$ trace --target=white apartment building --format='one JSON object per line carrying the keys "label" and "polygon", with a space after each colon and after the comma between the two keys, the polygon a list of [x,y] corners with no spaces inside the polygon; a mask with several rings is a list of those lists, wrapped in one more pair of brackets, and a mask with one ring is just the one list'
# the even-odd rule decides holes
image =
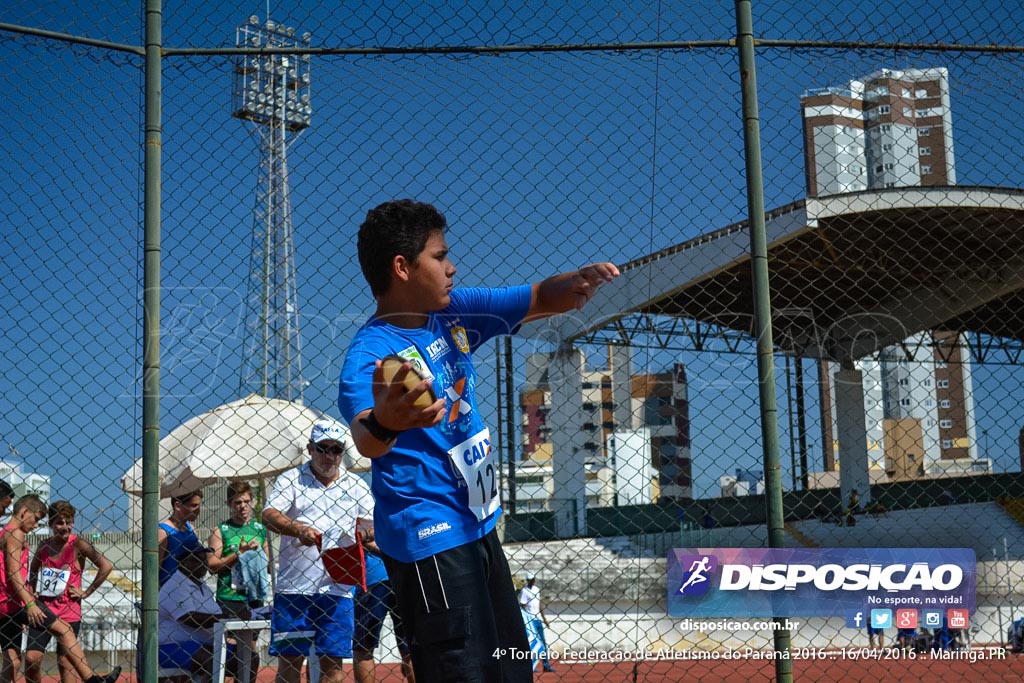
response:
{"label": "white apartment building", "polygon": [[[946,68],[897,70],[883,69],[839,87],[831,87],[809,92],[801,100],[806,166],[807,193],[810,197],[903,187],[956,185],[949,78]],[[877,359],[855,360],[855,369],[863,374],[865,402],[865,423],[871,468],[892,471],[894,458],[886,458],[885,443],[907,443],[895,430],[905,429],[907,417],[920,424],[921,436],[904,456],[916,461],[920,476],[945,467],[944,461],[979,457],[976,444],[970,358],[967,350],[950,333],[925,331],[912,336],[900,346],[884,349]],[[835,469],[835,376],[839,364],[825,361],[820,364],[823,437],[826,471]],[[933,336],[948,343],[948,347],[928,353]],[[903,348],[919,349],[910,362]]]}

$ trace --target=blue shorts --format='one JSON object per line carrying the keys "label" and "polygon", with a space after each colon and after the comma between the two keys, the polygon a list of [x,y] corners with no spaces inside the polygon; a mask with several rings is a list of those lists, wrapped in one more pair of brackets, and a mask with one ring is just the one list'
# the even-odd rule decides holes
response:
{"label": "blue shorts", "polygon": [[178,643],[167,643],[159,644],[158,649],[158,663],[160,668],[178,668],[190,670],[195,653],[202,647],[202,643],[194,641],[187,641]]}
{"label": "blue shorts", "polygon": [[[192,661],[197,651],[205,645],[196,641],[186,641],[178,643],[164,643],[158,645],[158,666],[162,668],[177,668],[191,670],[192,666]],[[227,643],[228,667],[234,669],[235,647],[234,643]],[[212,645],[206,643],[206,646],[212,649]]]}
{"label": "blue shorts", "polygon": [[298,594],[278,594],[275,598],[271,620],[271,638],[269,654],[273,656],[308,656],[312,645],[315,654],[338,658],[352,658],[352,640],[354,628],[354,615],[353,600],[349,597],[325,594],[308,595]]}
{"label": "blue shorts", "polygon": [[368,591],[357,590],[355,601],[355,626],[354,647],[365,652],[373,652],[379,643],[382,624],[387,614],[391,615],[395,635],[399,652],[403,655],[410,653],[404,634],[401,619],[397,611],[397,601],[389,581],[382,581],[368,587]]}

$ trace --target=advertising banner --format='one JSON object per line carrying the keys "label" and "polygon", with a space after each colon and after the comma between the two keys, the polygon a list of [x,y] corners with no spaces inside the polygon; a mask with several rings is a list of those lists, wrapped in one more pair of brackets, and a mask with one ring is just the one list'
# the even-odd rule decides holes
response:
{"label": "advertising banner", "polygon": [[759,617],[763,616],[842,617],[858,622],[873,614],[883,623],[886,609],[893,619],[881,627],[900,626],[894,622],[897,611],[908,617],[913,610],[917,616],[941,614],[958,622],[974,612],[976,589],[976,556],[972,549],[924,548],[690,548],[669,550],[667,578],[668,612],[671,617]]}

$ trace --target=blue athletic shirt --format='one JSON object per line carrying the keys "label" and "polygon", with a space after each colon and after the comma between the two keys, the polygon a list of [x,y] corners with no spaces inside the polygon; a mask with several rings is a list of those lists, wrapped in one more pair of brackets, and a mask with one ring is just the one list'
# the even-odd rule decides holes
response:
{"label": "blue athletic shirt", "polygon": [[494,529],[499,511],[497,491],[499,463],[494,461],[489,436],[476,402],[476,376],[471,353],[496,335],[514,333],[527,312],[531,301],[531,284],[517,287],[492,289],[474,288],[452,290],[449,307],[430,315],[425,326],[412,329],[397,327],[372,317],[355,335],[347,352],[340,379],[339,412],[350,424],[357,414],[373,407],[372,382],[375,361],[389,354],[399,354],[432,379],[435,395],[446,400],[445,414],[440,424],[428,429],[411,429],[401,433],[389,454],[372,460],[372,492],[375,500],[374,523],[376,541],[384,553],[402,562],[412,562],[481,538]]}

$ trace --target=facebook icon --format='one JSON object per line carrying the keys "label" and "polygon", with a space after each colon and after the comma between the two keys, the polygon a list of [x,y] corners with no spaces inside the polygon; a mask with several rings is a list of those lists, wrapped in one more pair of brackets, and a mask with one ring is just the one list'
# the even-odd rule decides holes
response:
{"label": "facebook icon", "polygon": [[848,611],[846,614],[846,627],[859,629],[865,627],[865,615],[863,610],[858,610],[854,611]]}

